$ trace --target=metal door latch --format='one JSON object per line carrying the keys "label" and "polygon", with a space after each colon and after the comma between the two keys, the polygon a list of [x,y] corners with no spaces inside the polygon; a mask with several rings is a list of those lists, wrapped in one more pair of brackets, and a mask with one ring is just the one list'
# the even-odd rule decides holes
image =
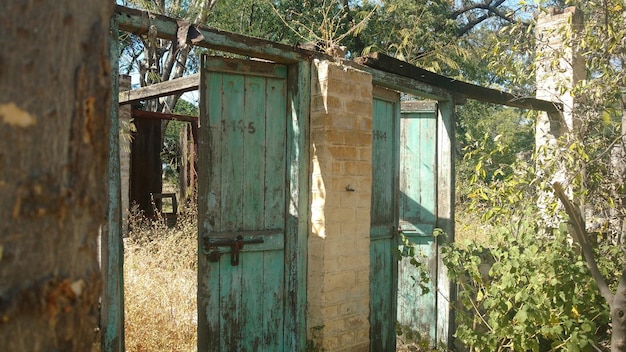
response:
{"label": "metal door latch", "polygon": [[233,238],[214,238],[204,237],[204,250],[208,257],[209,262],[218,262],[222,253],[219,251],[218,247],[228,246],[231,247],[231,266],[239,266],[239,252],[244,248],[244,244],[260,244],[265,242],[262,237],[248,239],[244,239],[242,235],[239,235]]}

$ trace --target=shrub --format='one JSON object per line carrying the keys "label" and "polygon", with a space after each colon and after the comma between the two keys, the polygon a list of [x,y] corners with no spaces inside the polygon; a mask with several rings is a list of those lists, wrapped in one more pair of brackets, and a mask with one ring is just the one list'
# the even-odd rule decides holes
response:
{"label": "shrub", "polygon": [[[556,231],[553,239],[549,240],[543,235],[539,236],[531,232],[525,232],[507,244],[489,248],[473,242],[466,242],[463,246],[452,244],[446,248],[444,260],[451,278],[457,281],[459,286],[457,312],[457,325],[456,336],[462,343],[476,351],[555,351],[559,350],[574,351],[586,351],[609,339],[609,311],[575,245],[568,244],[565,233]],[[492,238],[494,242],[503,243],[504,238]],[[618,262],[623,260],[613,257]]]}

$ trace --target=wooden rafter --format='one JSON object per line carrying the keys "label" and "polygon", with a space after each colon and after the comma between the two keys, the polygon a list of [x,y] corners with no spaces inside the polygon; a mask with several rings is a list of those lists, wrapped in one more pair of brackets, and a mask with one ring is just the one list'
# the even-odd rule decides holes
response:
{"label": "wooden rafter", "polygon": [[408,63],[391,57],[381,53],[374,53],[368,56],[357,58],[355,61],[360,64],[380,70],[413,79],[418,81],[450,92],[457,95],[484,102],[527,109],[557,113],[563,110],[562,104],[534,98],[518,96],[513,94],[498,90],[484,87],[465,82],[452,78],[440,75]]}
{"label": "wooden rafter", "polygon": [[125,91],[119,93],[119,104],[122,105],[144,100],[149,99],[172,95],[179,94],[186,92],[197,90],[199,86],[200,75],[198,74],[191,75],[176,79],[150,85],[133,90]]}
{"label": "wooden rafter", "polygon": [[[201,26],[189,26],[187,42],[197,46],[258,58],[269,60],[281,63],[293,63],[303,60],[307,60],[313,56],[317,55],[315,52],[296,47],[261,39]],[[157,37],[169,40],[177,40],[178,20],[169,17],[118,5],[115,11],[115,18],[119,25],[120,30],[140,35],[147,34],[150,26],[155,26],[157,30]]]}

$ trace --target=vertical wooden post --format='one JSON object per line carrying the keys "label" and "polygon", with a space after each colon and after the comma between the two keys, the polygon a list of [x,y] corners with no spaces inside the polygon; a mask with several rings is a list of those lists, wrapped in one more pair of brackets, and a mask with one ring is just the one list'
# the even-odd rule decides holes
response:
{"label": "vertical wooden post", "polygon": [[[121,180],[120,189],[121,193],[122,231],[123,236],[127,235],[129,227],[128,224],[130,204],[129,194],[130,180],[130,134],[132,133],[130,128],[131,120],[131,104],[126,104],[118,106],[118,115],[120,127],[120,138],[119,142],[120,160],[120,174]],[[131,89],[131,77],[128,75],[121,75],[119,78],[118,91],[127,91]]]}
{"label": "vertical wooden post", "polygon": [[292,264],[286,271],[286,279],[287,291],[292,293],[287,297],[284,329],[285,343],[285,350],[294,351],[301,351],[306,349],[306,311],[307,293],[306,295],[308,217],[309,199],[308,195],[309,183],[309,120],[311,65],[309,61],[301,61],[296,64],[290,65],[288,74],[289,96],[288,114],[291,118],[287,133],[288,139],[293,141],[294,148],[290,148],[287,155],[289,188],[287,224],[288,228],[285,245],[287,254],[290,258],[285,261]]}
{"label": "vertical wooden post", "polygon": [[101,240],[102,257],[103,291],[101,310],[101,316],[102,352],[124,351],[124,335],[123,277],[122,273],[123,263],[123,248],[121,244],[121,189],[119,143],[118,93],[119,87],[118,64],[118,25],[114,18],[111,22],[110,47],[112,93],[110,119],[109,142],[109,154],[107,168],[107,205],[106,224],[103,230]]}
{"label": "vertical wooden post", "polygon": [[451,303],[456,298],[455,290],[449,279],[447,269],[443,263],[442,244],[449,242],[454,242],[455,184],[455,136],[454,103],[451,99],[447,101],[438,101],[438,121],[437,132],[438,136],[437,185],[437,226],[445,233],[436,238],[438,255],[437,260],[437,331],[436,335],[438,345],[450,346],[452,342],[452,335],[454,331],[454,314]]}

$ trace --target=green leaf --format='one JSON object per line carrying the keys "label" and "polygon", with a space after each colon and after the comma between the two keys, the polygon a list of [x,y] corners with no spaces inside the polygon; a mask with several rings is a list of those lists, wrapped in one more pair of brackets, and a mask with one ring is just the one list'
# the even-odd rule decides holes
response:
{"label": "green leaf", "polygon": [[522,309],[518,311],[515,316],[514,319],[523,324],[527,319],[528,317],[527,313],[525,309]]}

